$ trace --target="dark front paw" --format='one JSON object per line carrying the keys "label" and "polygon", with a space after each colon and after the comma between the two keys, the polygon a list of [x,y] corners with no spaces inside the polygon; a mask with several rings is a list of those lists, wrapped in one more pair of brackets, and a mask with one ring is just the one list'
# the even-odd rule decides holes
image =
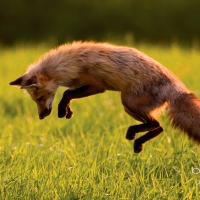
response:
{"label": "dark front paw", "polygon": [[65,117],[66,113],[66,109],[64,108],[58,108],[58,117],[61,118]]}
{"label": "dark front paw", "polygon": [[73,115],[73,111],[71,110],[69,106],[67,106],[66,111],[66,119],[70,119]]}
{"label": "dark front paw", "polygon": [[58,110],[58,117],[61,118],[65,117],[65,115],[67,119],[70,119],[72,117],[73,113],[73,112],[68,105],[66,108],[63,108],[59,107]]}

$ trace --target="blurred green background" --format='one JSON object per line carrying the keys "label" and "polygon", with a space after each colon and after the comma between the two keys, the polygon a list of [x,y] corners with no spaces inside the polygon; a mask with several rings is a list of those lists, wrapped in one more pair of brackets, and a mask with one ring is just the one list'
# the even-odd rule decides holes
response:
{"label": "blurred green background", "polygon": [[45,41],[52,41],[58,44],[73,40],[96,40],[101,41],[110,38],[122,38],[127,37],[137,42],[143,41],[147,42],[165,44],[171,43],[175,41],[182,44],[192,45],[200,41],[200,0],[114,0],[27,0],[0,0],[0,44],[11,45],[17,42],[22,41],[38,42]]}

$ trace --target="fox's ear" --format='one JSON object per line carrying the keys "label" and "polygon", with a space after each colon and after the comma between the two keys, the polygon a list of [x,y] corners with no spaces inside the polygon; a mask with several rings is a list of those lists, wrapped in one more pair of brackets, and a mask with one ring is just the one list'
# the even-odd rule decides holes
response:
{"label": "fox's ear", "polygon": [[9,83],[10,85],[21,86],[21,85],[23,81],[23,76],[20,77],[14,81],[13,81]]}
{"label": "fox's ear", "polygon": [[35,76],[32,77],[24,82],[24,76],[22,76],[20,77],[14,81],[10,82],[10,85],[21,86],[21,89],[25,89],[30,87],[34,87],[37,86],[37,80]]}
{"label": "fox's ear", "polygon": [[37,81],[36,76],[32,76],[31,78],[26,81],[25,82],[22,86],[21,84],[21,89],[24,89],[32,87],[36,87],[37,85]]}

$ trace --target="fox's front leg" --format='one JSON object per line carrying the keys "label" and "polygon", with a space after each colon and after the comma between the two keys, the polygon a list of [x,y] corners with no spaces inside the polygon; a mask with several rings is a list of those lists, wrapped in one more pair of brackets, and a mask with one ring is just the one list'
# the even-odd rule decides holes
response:
{"label": "fox's front leg", "polygon": [[68,90],[67,89],[64,93],[62,98],[59,104],[58,109],[58,117],[62,118],[62,117],[66,116],[67,119],[70,119],[72,117],[73,113],[73,112],[70,107],[70,101],[67,96],[67,94],[66,96]]}
{"label": "fox's front leg", "polygon": [[70,102],[73,98],[74,99],[85,97],[96,94],[104,92],[105,90],[102,86],[98,85],[86,85],[74,90],[71,90],[69,89],[65,91],[61,100],[58,106],[58,117],[61,118],[65,116],[67,117],[65,118],[71,118],[73,113],[71,109],[70,108]]}

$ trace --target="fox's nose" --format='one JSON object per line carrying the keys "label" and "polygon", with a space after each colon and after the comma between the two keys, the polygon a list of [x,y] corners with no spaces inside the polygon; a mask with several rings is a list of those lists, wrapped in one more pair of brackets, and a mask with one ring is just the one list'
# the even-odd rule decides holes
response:
{"label": "fox's nose", "polygon": [[51,110],[52,108],[47,109],[49,108],[45,108],[39,115],[39,119],[43,119],[51,113]]}

